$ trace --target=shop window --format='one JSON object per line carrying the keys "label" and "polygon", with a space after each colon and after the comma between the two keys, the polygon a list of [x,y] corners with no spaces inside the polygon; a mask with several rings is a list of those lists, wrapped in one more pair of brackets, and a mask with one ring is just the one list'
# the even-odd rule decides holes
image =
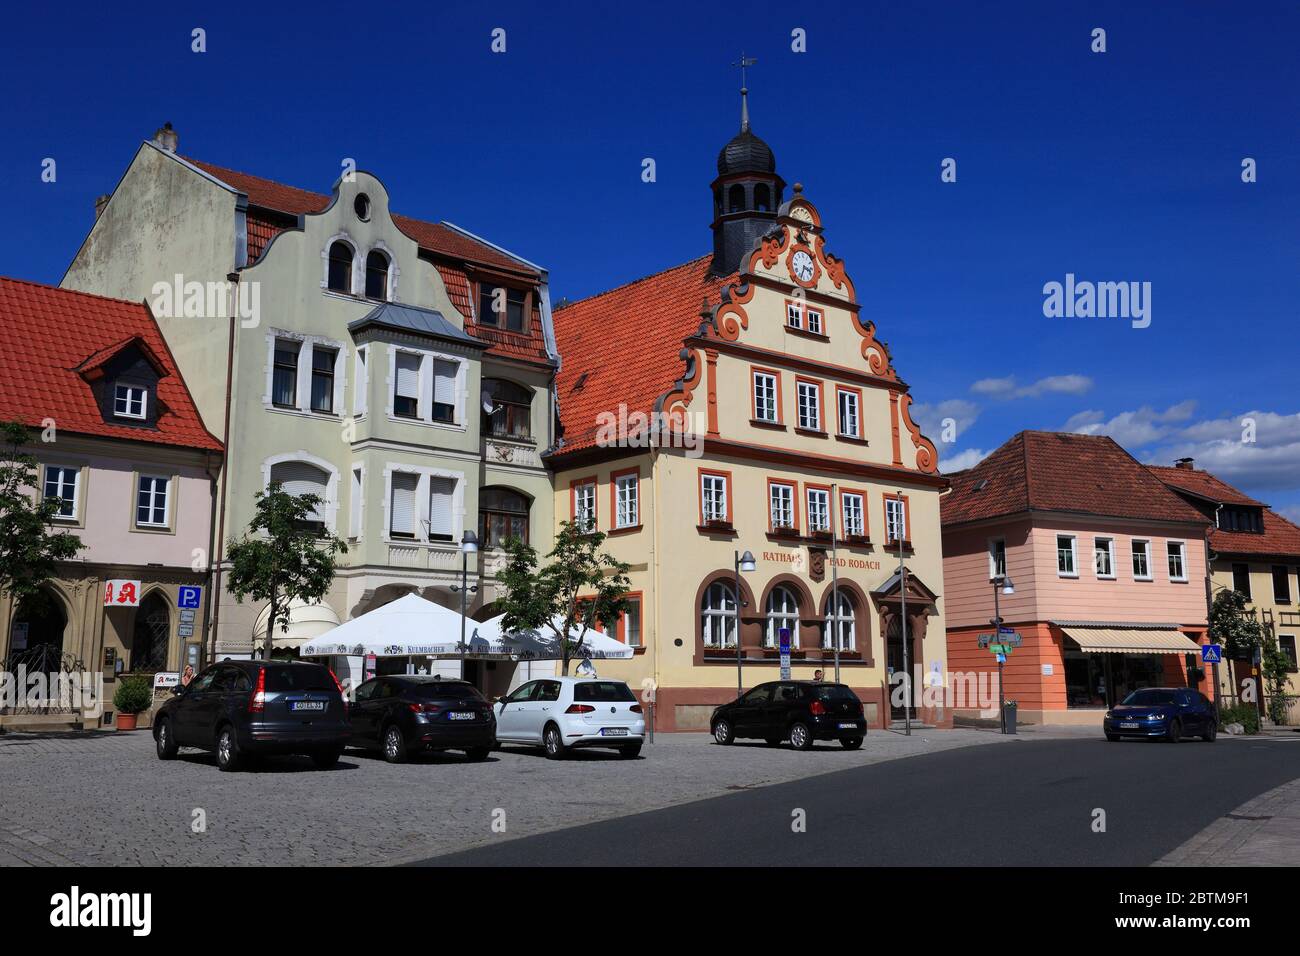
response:
{"label": "shop window", "polygon": [[141,601],[136,613],[129,664],[133,672],[154,672],[166,670],[171,632],[169,607],[166,600],[154,590]]}

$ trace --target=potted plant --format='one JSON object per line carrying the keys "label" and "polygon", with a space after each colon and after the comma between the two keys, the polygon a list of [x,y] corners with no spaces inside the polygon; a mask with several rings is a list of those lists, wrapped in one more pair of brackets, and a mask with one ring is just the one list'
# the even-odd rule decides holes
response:
{"label": "potted plant", "polygon": [[138,714],[148,709],[152,705],[153,697],[152,687],[148,678],[143,676],[125,676],[119,681],[113,697],[113,704],[117,713],[116,722],[117,729],[124,731],[136,729]]}

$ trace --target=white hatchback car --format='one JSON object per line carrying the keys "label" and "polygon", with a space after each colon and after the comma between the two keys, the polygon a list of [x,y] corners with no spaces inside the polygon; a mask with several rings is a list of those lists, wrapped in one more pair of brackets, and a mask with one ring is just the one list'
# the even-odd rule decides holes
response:
{"label": "white hatchback car", "polygon": [[645,724],[641,706],[625,681],[593,678],[555,677],[534,680],[524,684],[495,704],[497,742],[542,745],[548,758],[559,759],[573,748],[599,747],[616,749],[624,758],[634,758],[641,752],[645,733]]}

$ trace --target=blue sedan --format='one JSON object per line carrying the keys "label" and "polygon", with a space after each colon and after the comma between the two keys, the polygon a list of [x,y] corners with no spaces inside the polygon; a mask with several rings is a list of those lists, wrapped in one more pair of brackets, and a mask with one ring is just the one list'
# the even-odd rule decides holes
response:
{"label": "blue sedan", "polygon": [[1136,737],[1160,739],[1176,743],[1184,737],[1198,736],[1208,742],[1214,742],[1217,734],[1218,718],[1215,706],[1205,696],[1194,690],[1186,688],[1144,688],[1130,693],[1123,702],[1107,712],[1103,724],[1107,741],[1117,741],[1124,737]]}

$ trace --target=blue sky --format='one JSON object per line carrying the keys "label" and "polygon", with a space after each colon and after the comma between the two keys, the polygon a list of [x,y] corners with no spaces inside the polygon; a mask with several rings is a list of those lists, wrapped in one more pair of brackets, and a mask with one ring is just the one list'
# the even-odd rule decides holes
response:
{"label": "blue sky", "polygon": [[[710,184],[716,152],[738,127],[737,59],[742,48],[760,61],[750,74],[752,128],[773,146],[784,178],[802,183],[824,215],[829,248],[845,259],[867,316],[876,322],[935,439],[946,416],[957,421],[956,442],[939,444],[945,461],[969,464],[1023,428],[1107,431],[1143,460],[1167,462],[1184,453],[1296,518],[1300,517],[1300,407],[1296,385],[1300,281],[1300,95],[1294,56],[1300,9],[1294,2],[1130,2],[548,5],[503,3],[278,4],[249,8],[187,4],[20,5],[9,11],[0,63],[7,112],[0,170],[12,185],[10,228],[0,232],[0,273],[56,283],[91,223],[94,197],[110,190],[141,140],[167,119],[179,129],[183,154],[325,192],[347,156],[381,176],[402,213],[461,224],[550,268],[554,296],[580,297],[709,251]],[[1042,286],[1070,274],[1081,280],[1151,282],[1151,326],[1138,330],[1125,319],[1045,318]],[[57,159],[57,182],[40,182],[43,158]],[[190,52],[193,28],[206,29],[207,53]],[[956,159],[957,182],[940,182],[940,162]],[[657,182],[640,181],[643,158],[656,160]],[[1241,162],[1254,158],[1259,181],[1242,183]],[[491,52],[491,30],[506,30],[506,53]],[[1106,53],[1090,51],[1095,27],[1106,29]],[[794,29],[806,30],[807,53],[791,51]],[[1255,442],[1241,442],[1244,417],[1255,420]]]}

